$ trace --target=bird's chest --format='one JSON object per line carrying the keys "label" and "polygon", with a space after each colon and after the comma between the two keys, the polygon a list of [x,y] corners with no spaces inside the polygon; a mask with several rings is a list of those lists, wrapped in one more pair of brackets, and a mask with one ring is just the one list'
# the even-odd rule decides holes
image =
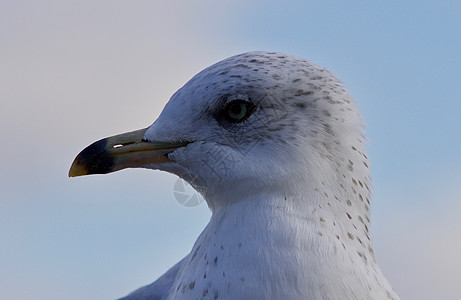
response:
{"label": "bird's chest", "polygon": [[189,257],[171,290],[169,299],[301,299],[309,292],[306,287],[315,285],[312,281],[315,277],[309,272],[317,272],[312,270],[306,257],[306,247],[286,233],[282,235],[275,234],[267,228],[257,230],[233,227],[225,229],[226,235],[219,232],[205,230],[196,243]]}
{"label": "bird's chest", "polygon": [[[281,286],[294,288],[298,283],[298,278],[294,275],[300,272],[291,267],[292,262],[288,262],[287,258],[282,258],[274,254],[270,255],[263,249],[255,250],[251,245],[238,242],[234,244],[214,243],[211,248],[203,248],[203,245],[194,247],[189,260],[185,265],[172,291],[172,299],[265,299],[272,298],[277,294],[284,299],[295,299],[291,297],[287,297],[286,293],[277,288]],[[289,289],[295,292],[296,289]]]}
{"label": "bird's chest", "polygon": [[[275,214],[260,214],[254,213],[249,217],[244,217],[240,214],[220,217],[213,216],[209,224],[197,241],[177,277],[170,291],[169,299],[362,299],[356,295],[364,295],[363,299],[381,299],[373,296],[377,290],[379,295],[383,289],[375,282],[368,281],[375,272],[370,263],[365,265],[349,243],[343,246],[341,241],[320,225],[308,219],[288,218]],[[239,212],[246,212],[240,208]]]}

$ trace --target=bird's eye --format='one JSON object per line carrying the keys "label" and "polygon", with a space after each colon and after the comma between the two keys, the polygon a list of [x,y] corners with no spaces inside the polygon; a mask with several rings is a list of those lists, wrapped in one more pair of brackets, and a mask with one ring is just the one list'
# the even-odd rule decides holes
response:
{"label": "bird's eye", "polygon": [[234,100],[226,105],[224,112],[226,118],[230,121],[234,123],[238,123],[243,121],[251,115],[255,107],[252,103],[242,100]]}

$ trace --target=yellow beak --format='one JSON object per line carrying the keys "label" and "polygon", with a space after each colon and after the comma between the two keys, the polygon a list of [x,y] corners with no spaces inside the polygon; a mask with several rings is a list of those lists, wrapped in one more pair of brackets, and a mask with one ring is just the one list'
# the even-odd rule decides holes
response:
{"label": "yellow beak", "polygon": [[88,146],[78,154],[71,166],[69,172],[69,177],[96,174],[105,174],[128,168],[141,168],[155,164],[170,161],[166,155],[180,147],[186,146],[189,142],[171,143],[164,143],[150,142],[143,139],[145,132],[148,128],[143,129],[114,136],[102,139]]}

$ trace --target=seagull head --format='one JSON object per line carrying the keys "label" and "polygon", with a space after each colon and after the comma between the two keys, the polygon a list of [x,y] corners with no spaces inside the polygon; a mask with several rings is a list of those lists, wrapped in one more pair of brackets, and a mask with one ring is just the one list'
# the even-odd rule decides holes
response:
{"label": "seagull head", "polygon": [[228,58],[207,68],[196,75],[173,95],[156,121],[147,128],[99,140],[86,148],[76,157],[69,172],[70,177],[93,174],[106,174],[126,168],[146,168],[163,170],[177,175],[187,181],[205,197],[211,209],[264,193],[280,193],[281,198],[288,193],[301,192],[305,187],[320,188],[323,184],[339,186],[341,182],[352,178],[352,173],[361,178],[368,177],[367,164],[361,118],[356,106],[341,82],[329,71],[301,58],[273,52],[250,52]]}

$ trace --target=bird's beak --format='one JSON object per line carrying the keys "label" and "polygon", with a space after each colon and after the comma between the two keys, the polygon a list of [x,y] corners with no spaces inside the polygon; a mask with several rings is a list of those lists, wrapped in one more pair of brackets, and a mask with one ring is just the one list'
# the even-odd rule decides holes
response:
{"label": "bird's beak", "polygon": [[189,142],[169,143],[162,143],[146,141],[143,138],[147,128],[118,135],[99,140],[87,147],[78,154],[71,166],[69,172],[69,177],[96,174],[105,174],[128,168],[142,168],[169,161],[167,154],[180,147],[186,146]]}

